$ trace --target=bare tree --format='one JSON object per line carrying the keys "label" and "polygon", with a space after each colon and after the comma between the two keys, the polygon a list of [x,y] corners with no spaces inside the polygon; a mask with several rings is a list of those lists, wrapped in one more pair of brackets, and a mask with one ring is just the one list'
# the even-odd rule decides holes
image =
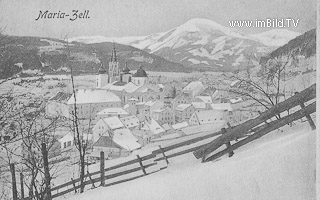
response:
{"label": "bare tree", "polygon": [[236,77],[239,87],[230,88],[229,92],[240,95],[253,100],[267,109],[279,103],[280,102],[280,98],[284,95],[286,68],[290,62],[292,57],[290,53],[289,55],[275,58],[273,59],[269,59],[262,67],[260,73],[256,76],[249,76],[242,78]]}
{"label": "bare tree", "polygon": [[[85,170],[86,164],[85,160],[87,152],[90,146],[90,142],[88,136],[90,135],[92,126],[92,119],[91,114],[89,118],[83,118],[79,115],[79,111],[78,108],[76,90],[74,78],[74,72],[73,67],[71,61],[72,60],[68,40],[66,40],[67,59],[67,64],[70,70],[71,74],[71,82],[74,101],[70,115],[70,119],[71,123],[69,124],[74,136],[75,141],[75,145],[77,149],[79,154],[80,180],[80,192],[81,194],[84,190],[85,184],[84,185],[85,177]],[[94,108],[94,107],[90,108],[89,112],[92,113],[92,112]]]}

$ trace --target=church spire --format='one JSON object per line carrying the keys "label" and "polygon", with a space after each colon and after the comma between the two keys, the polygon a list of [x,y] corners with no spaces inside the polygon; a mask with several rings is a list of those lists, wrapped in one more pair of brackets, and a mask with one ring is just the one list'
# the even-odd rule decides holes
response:
{"label": "church spire", "polygon": [[115,42],[113,42],[113,48],[111,56],[111,62],[117,62],[118,61],[116,53]]}

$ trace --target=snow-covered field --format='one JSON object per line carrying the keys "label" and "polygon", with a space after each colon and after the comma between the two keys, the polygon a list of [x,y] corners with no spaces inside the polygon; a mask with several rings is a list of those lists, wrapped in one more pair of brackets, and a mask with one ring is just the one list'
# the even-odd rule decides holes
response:
{"label": "snow-covered field", "polygon": [[113,186],[91,190],[79,195],[69,196],[69,200],[87,200],[106,199],[110,200],[133,199],[145,200],[156,199],[181,199],[186,200],[201,199],[219,200],[242,199],[249,200],[264,199],[268,200],[281,199],[295,199],[299,200],[304,199],[315,199],[315,143],[316,131],[311,131],[307,123],[302,124],[298,123],[293,127],[286,127],[281,131],[277,130],[268,135],[237,150],[232,158],[224,157],[217,161],[204,164],[194,158],[192,154],[187,154],[170,160],[168,168],[157,173],[138,179]]}

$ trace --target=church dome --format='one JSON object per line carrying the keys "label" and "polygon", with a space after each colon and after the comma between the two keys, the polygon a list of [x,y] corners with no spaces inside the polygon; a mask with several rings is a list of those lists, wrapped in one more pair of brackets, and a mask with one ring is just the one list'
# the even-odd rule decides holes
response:
{"label": "church dome", "polygon": [[137,71],[133,76],[134,77],[147,77],[147,75],[146,71],[142,69],[142,66],[140,66],[140,67]]}

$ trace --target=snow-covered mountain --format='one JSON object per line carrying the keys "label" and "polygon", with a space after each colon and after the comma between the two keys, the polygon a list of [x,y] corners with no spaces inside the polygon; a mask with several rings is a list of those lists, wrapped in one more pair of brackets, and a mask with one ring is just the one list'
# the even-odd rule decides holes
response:
{"label": "snow-covered mountain", "polygon": [[232,28],[225,27],[213,21],[207,19],[195,18],[177,27],[165,32],[157,33],[146,36],[138,37],[134,37],[110,38],[98,36],[90,37],[81,37],[70,39],[74,41],[89,43],[100,42],[113,42],[129,45],[163,57],[171,61],[183,64],[185,66],[199,68],[203,67],[215,70],[234,70],[249,65],[253,65],[252,60],[259,60],[259,58],[274,49],[274,45],[278,46],[296,37],[298,33],[293,32],[286,30],[270,31],[259,34],[249,35]]}

